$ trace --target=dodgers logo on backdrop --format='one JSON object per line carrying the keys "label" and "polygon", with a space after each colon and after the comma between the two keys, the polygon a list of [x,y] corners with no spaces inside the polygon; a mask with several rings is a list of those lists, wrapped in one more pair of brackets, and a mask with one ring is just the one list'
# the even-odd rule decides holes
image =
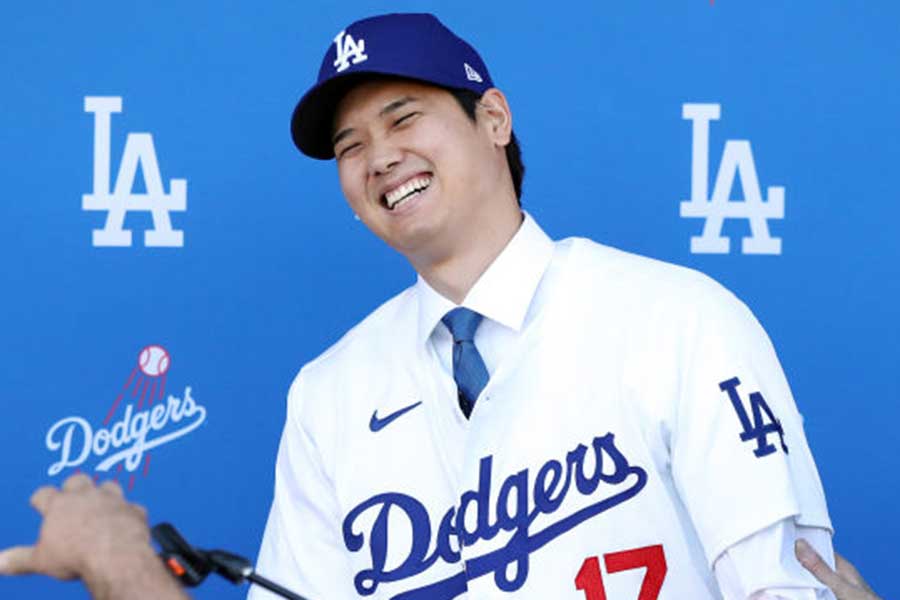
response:
{"label": "dodgers logo on backdrop", "polygon": [[349,68],[351,59],[353,64],[357,64],[366,60],[368,57],[365,53],[365,39],[355,40],[352,35],[343,30],[334,38],[336,49],[336,59],[334,62],[337,72],[341,72]]}
{"label": "dodgers logo on backdrop", "polygon": [[150,464],[150,450],[173,442],[197,429],[206,420],[206,409],[193,397],[191,386],[185,386],[180,396],[165,393],[172,360],[167,350],[160,345],[148,345],[138,353],[137,360],[101,423],[92,425],[90,420],[81,416],[66,416],[50,426],[44,442],[54,458],[48,469],[48,475],[56,476],[66,469],[94,470],[96,480],[105,474],[112,474],[116,479],[127,474],[129,490],[133,487],[137,475],[147,476]]}
{"label": "dodgers logo on backdrop", "polygon": [[[132,245],[132,232],[123,228],[126,214],[134,211],[151,212],[153,228],[144,232],[144,245],[150,247],[184,247],[184,232],[172,228],[170,211],[186,211],[186,179],[170,179],[170,192],[165,194],[152,135],[148,133],[128,133],[113,190],[110,190],[111,152],[111,114],[122,112],[122,97],[85,97],[84,108],[85,112],[94,114],[94,146],[93,193],[83,195],[82,207],[83,211],[105,211],[107,215],[103,229],[93,230],[92,245],[96,247],[128,247]],[[133,187],[140,165],[146,188],[146,193],[133,193]]]}
{"label": "dodgers logo on backdrop", "polygon": [[[680,216],[686,218],[705,218],[702,236],[691,236],[691,253],[729,254],[730,250],[730,239],[721,235],[725,218],[749,220],[751,236],[742,239],[742,254],[781,254],[781,239],[770,236],[768,219],[782,219],[784,215],[784,186],[768,186],[767,199],[763,201],[750,144],[748,140],[727,140],[725,146],[714,185],[712,196],[708,197],[709,139],[709,121],[720,119],[720,104],[697,104],[685,103],[683,107],[683,119],[693,121],[691,200],[680,202]],[[729,197],[736,175],[740,175],[743,201],[733,201]]]}

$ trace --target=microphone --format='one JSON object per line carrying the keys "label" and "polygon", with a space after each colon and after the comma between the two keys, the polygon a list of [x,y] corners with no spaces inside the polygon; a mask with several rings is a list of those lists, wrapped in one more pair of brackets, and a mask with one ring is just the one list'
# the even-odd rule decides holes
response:
{"label": "microphone", "polygon": [[159,555],[167,569],[185,586],[194,587],[202,583],[212,571],[235,584],[240,584],[249,581],[289,600],[308,600],[301,596],[256,573],[250,561],[238,555],[221,550],[203,550],[190,545],[170,523],[161,523],[151,529],[152,536],[162,549]]}

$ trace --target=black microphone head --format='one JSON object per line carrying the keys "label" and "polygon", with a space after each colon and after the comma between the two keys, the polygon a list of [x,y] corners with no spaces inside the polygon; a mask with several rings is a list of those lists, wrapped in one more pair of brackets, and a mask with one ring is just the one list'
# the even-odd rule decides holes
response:
{"label": "black microphone head", "polygon": [[213,568],[204,552],[190,545],[170,523],[161,523],[151,528],[151,535],[161,549],[160,555],[167,569],[185,585],[191,587],[199,585],[206,578]]}

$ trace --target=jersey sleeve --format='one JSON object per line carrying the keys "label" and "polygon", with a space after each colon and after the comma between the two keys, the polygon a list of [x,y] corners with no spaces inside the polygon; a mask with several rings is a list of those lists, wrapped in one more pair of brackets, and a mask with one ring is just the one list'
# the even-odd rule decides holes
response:
{"label": "jersey sleeve", "polygon": [[[834,594],[801,565],[794,555],[795,540],[805,538],[833,569],[834,559],[830,532],[824,529],[799,526],[795,524],[792,518],[786,518],[732,545],[719,556],[714,566],[714,573],[724,600],[835,600]],[[771,560],[761,561],[759,557],[767,557]]]}
{"label": "jersey sleeve", "polygon": [[[274,499],[270,511],[256,568],[259,574],[301,595],[312,598],[356,598],[352,585],[352,578],[338,528],[340,523],[334,492],[317,447],[302,421],[302,405],[307,400],[301,374],[294,383],[288,395],[287,417],[279,448],[276,466]],[[250,589],[247,600],[273,600],[279,597],[254,584]]]}
{"label": "jersey sleeve", "polygon": [[783,519],[792,518],[797,525],[832,529],[819,476],[803,430],[803,422],[771,342],[761,326],[746,306],[717,284],[711,284],[697,294],[692,317],[685,320],[681,369],[671,453],[672,475],[702,543],[710,566],[727,547]]}

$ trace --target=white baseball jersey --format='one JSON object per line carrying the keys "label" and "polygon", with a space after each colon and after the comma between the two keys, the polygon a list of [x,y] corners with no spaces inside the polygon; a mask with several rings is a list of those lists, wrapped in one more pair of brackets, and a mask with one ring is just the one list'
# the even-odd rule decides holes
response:
{"label": "white baseball jersey", "polygon": [[[720,597],[710,566],[727,548],[783,519],[830,530],[824,496],[792,396],[768,338],[748,309],[721,286],[699,273],[575,238],[553,243],[528,216],[518,234],[474,286],[462,305],[486,315],[480,329],[493,328],[494,347],[483,348],[491,375],[468,420],[461,414],[447,356],[439,356],[434,339],[448,336],[439,319],[453,306],[421,281],[387,302],[301,371],[289,391],[287,419],[277,461],[275,495],[257,567],[262,574],[314,600],[369,598],[408,600],[540,598],[570,600],[700,600]],[[250,598],[270,597],[255,587]],[[781,558],[758,557],[762,565]]]}

